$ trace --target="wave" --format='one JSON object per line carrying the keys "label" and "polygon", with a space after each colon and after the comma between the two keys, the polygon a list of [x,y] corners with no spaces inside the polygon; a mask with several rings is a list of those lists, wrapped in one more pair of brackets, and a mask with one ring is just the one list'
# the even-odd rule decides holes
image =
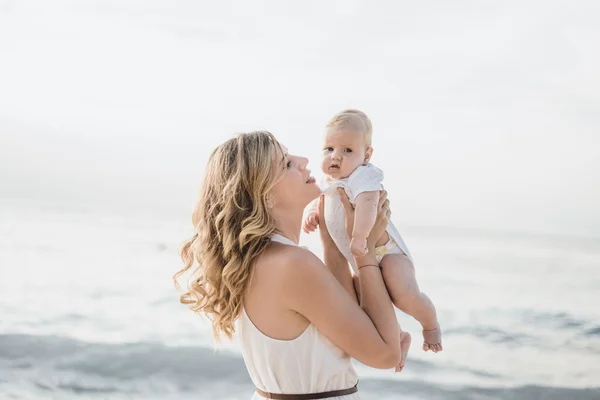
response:
{"label": "wave", "polygon": [[510,332],[491,326],[475,326],[471,327],[449,328],[444,333],[447,335],[464,334],[472,336],[492,343],[503,344],[513,347],[518,347],[530,345],[534,345],[538,340],[530,335],[522,333]]}
{"label": "wave", "polygon": [[200,379],[213,380],[225,375],[229,381],[249,382],[242,359],[237,355],[223,351],[218,352],[200,347],[172,347],[156,342],[127,343],[121,344],[89,343],[56,336],[41,336],[21,334],[0,334],[0,360],[4,359],[11,360],[17,369],[44,367],[59,371],[76,372],[88,375],[118,380],[133,380],[151,377],[170,380],[179,380],[183,387],[189,379]]}
{"label": "wave", "polygon": [[[501,318],[508,318],[512,321],[510,330],[489,324],[456,327],[446,329],[444,333],[447,336],[468,336],[495,345],[500,345],[512,348],[532,347],[537,348],[552,348],[553,344],[549,344],[540,339],[539,334],[551,334],[555,337],[558,332],[562,335],[563,345],[568,346],[572,351],[600,353],[600,349],[595,343],[600,335],[600,328],[595,321],[572,315],[566,312],[541,312],[533,310],[520,310],[489,310],[485,312],[504,314]],[[531,334],[536,330],[538,335]]]}
{"label": "wave", "polygon": [[[0,381],[0,392],[6,393],[26,391],[40,393],[40,399],[59,392],[61,398],[95,398],[110,399],[125,398],[203,398],[209,392],[216,398],[223,398],[223,393],[232,398],[249,398],[253,388],[242,359],[238,354],[198,347],[182,346],[169,346],[156,342],[127,343],[117,344],[90,343],[62,337],[19,334],[2,334],[0,338],[0,377],[9,377]],[[538,386],[527,386],[507,388],[450,387],[421,381],[362,379],[359,385],[364,398],[395,399],[402,393],[402,398],[429,399],[557,399],[584,400],[600,398],[600,388],[562,388]],[[438,368],[432,364],[415,360],[410,366],[425,371]]]}
{"label": "wave", "polygon": [[19,334],[2,334],[0,338],[0,377],[9,377],[6,381],[0,380],[0,394],[12,393],[18,399],[20,393],[28,393],[27,398],[44,399],[55,396],[62,399],[96,398],[105,399],[130,399],[134,398],[153,399],[181,398],[181,394],[212,393],[219,398],[219,393],[228,388],[234,392],[252,392],[252,385],[241,357],[231,353],[199,347],[181,346],[169,346],[156,342],[124,343],[120,344],[90,343],[62,337]]}
{"label": "wave", "polygon": [[529,310],[523,313],[523,320],[549,328],[553,329],[570,330],[575,330],[589,325],[591,322],[584,319],[575,317],[566,312],[551,312],[541,313],[538,311]]}
{"label": "wave", "polygon": [[531,400],[535,399],[542,400],[596,400],[600,398],[600,388],[560,388],[531,385],[518,387],[503,388],[499,387],[491,388],[465,387],[454,388],[438,385],[432,385],[422,381],[397,381],[375,380],[365,380],[360,382],[361,397],[364,393],[365,399],[377,399],[388,400],[402,398],[436,400],[463,400],[467,399],[488,400]]}
{"label": "wave", "polygon": [[600,336],[600,326],[596,326],[598,327],[592,328],[586,331],[586,334],[590,336]]}

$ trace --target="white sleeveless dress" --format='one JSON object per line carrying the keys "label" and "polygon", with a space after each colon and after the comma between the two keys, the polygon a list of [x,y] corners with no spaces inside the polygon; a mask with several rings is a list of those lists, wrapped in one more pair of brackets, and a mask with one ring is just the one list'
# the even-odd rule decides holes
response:
{"label": "white sleeveless dress", "polygon": [[[252,381],[256,387],[266,392],[289,394],[299,394],[314,393],[346,389],[354,386],[359,379],[348,355],[319,332],[312,323],[297,338],[290,340],[280,340],[271,338],[265,335],[255,326],[243,308],[237,327],[243,358]],[[274,235],[271,240],[290,245],[296,245],[292,241],[280,235]],[[332,398],[333,399],[353,400],[360,399],[358,393]],[[265,399],[255,392],[252,400]]]}

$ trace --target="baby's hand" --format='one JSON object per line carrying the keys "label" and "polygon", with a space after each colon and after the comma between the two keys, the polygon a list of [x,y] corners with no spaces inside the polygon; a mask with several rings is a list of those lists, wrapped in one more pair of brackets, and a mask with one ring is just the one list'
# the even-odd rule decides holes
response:
{"label": "baby's hand", "polygon": [[315,231],[319,224],[319,216],[318,211],[310,211],[305,220],[303,225],[303,229],[306,234],[311,233]]}
{"label": "baby's hand", "polygon": [[350,243],[350,247],[352,255],[355,257],[361,257],[367,254],[368,251],[367,246],[367,242],[366,238],[361,238],[353,237]]}

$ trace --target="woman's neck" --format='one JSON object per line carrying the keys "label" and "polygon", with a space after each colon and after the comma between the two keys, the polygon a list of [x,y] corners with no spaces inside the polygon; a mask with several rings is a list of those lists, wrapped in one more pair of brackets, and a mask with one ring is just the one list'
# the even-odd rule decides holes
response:
{"label": "woman's neck", "polygon": [[273,215],[276,222],[276,226],[275,226],[277,233],[287,238],[297,244],[299,244],[300,233],[301,227],[303,210],[299,210],[294,211],[290,210],[274,210]]}

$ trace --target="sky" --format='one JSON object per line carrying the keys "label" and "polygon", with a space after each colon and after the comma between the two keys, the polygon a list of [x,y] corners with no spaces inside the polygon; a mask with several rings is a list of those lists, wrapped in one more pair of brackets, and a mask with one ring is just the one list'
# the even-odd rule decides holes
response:
{"label": "sky", "polygon": [[322,129],[327,119],[342,108],[360,108],[372,118],[374,129],[374,163],[383,169],[396,223],[400,226],[432,226],[600,237],[600,51],[600,5],[595,1],[379,1],[181,1],[153,0],[78,1],[0,0],[0,199],[33,204],[50,202],[100,212],[141,211],[163,216],[186,214],[192,208],[210,150],[237,132],[267,128],[293,153],[307,156],[317,177]]}

